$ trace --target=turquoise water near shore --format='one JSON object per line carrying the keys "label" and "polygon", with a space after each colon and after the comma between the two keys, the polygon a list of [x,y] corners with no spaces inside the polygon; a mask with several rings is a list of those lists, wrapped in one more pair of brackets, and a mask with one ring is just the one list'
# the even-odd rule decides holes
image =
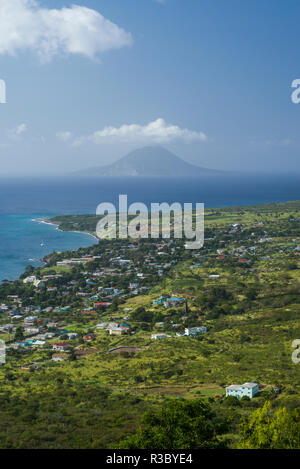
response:
{"label": "turquoise water near shore", "polygon": [[60,231],[55,225],[35,221],[33,219],[46,218],[42,216],[20,215],[2,215],[0,218],[0,282],[5,279],[10,280],[16,279],[23,273],[26,266],[30,264],[36,267],[43,265],[41,259],[46,255],[54,251],[60,251],[75,250],[81,247],[87,247],[97,243],[97,239],[90,235],[82,233]]}

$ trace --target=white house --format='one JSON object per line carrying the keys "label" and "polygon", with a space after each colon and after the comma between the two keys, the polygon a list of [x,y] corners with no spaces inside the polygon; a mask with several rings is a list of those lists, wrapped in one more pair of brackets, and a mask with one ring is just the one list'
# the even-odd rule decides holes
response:
{"label": "white house", "polygon": [[38,334],[40,332],[40,328],[36,327],[29,326],[24,328],[24,332],[27,334]]}
{"label": "white house", "polygon": [[24,284],[33,283],[37,280],[35,276],[28,276],[30,277],[25,277],[27,278],[23,279],[23,282]]}
{"label": "white house", "polygon": [[36,341],[35,340],[33,344],[34,348],[36,346],[43,346],[47,343],[45,341],[41,340],[37,340]]}
{"label": "white house", "polygon": [[100,323],[96,325],[96,328],[99,329],[106,329],[107,327],[107,323]]}
{"label": "white house", "polygon": [[191,336],[199,334],[202,334],[207,332],[207,328],[205,327],[194,327],[190,328],[185,328],[185,335],[187,336]]}
{"label": "white house", "polygon": [[69,333],[67,333],[68,338],[69,340],[73,340],[73,339],[77,338],[78,334],[73,332]]}
{"label": "white house", "polygon": [[259,385],[256,383],[251,382],[247,382],[242,385],[231,385],[227,387],[226,388],[226,397],[229,396],[233,396],[239,398],[246,396],[250,398],[253,398],[259,391]]}
{"label": "white house", "polygon": [[167,335],[165,334],[152,334],[151,338],[156,340],[159,339],[163,339],[167,338]]}
{"label": "white house", "polygon": [[34,325],[35,321],[36,322],[38,318],[38,316],[29,316],[25,318],[24,319],[24,324],[25,326],[29,326]]}

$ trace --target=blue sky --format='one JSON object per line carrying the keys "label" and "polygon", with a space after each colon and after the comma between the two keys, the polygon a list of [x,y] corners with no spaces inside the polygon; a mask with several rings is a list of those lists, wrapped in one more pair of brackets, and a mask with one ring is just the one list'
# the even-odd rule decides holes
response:
{"label": "blue sky", "polygon": [[[212,168],[254,171],[299,171],[300,129],[300,106],[291,102],[291,82],[300,76],[299,36],[300,10],[299,0],[186,0],[79,0],[72,2],[56,0],[0,0],[0,79],[5,80],[7,88],[7,104],[0,104],[0,142],[1,174],[61,172],[110,163],[135,148],[150,144],[161,144],[192,163]],[[73,3],[81,8],[71,10]]]}

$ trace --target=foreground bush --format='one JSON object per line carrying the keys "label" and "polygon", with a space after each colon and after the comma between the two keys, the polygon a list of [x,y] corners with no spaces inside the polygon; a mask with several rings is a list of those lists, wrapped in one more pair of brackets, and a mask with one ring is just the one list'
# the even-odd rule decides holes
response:
{"label": "foreground bush", "polygon": [[221,440],[220,437],[227,429],[227,422],[223,420],[217,420],[209,405],[204,402],[200,399],[188,401],[175,400],[170,401],[156,413],[147,411],[144,415],[141,427],[136,434],[127,438],[119,443],[118,449],[203,449],[226,448],[226,442]]}

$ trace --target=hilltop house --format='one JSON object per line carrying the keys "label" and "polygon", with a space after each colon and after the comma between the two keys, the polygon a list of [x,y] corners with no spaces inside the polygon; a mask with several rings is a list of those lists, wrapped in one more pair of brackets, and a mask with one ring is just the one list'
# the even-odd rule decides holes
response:
{"label": "hilltop house", "polygon": [[258,383],[248,382],[241,385],[231,385],[227,387],[226,388],[226,397],[229,396],[233,396],[239,398],[246,396],[250,398],[252,398],[258,393],[259,389]]}

